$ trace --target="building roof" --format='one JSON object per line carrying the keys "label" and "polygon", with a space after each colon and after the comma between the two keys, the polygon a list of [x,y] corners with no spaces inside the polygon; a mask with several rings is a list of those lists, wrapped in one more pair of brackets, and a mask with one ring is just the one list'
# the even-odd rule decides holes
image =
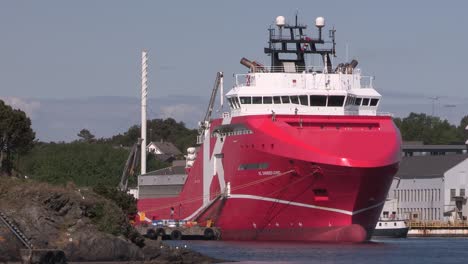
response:
{"label": "building roof", "polygon": [[185,164],[182,165],[178,164],[179,165],[164,168],[149,172],[140,176],[147,176],[166,175],[185,174],[186,174],[185,169]]}
{"label": "building roof", "polygon": [[148,145],[148,146],[152,144],[156,146],[163,154],[174,155],[180,155],[182,154],[180,150],[173,144],[170,142],[150,142]]}
{"label": "building roof", "polygon": [[461,153],[465,150],[466,151],[467,149],[467,145],[429,145],[419,144],[419,142],[415,141],[408,141],[410,142],[405,142],[402,146],[402,150],[405,152],[456,152]]}
{"label": "building roof", "polygon": [[451,155],[419,156],[415,156],[403,157],[400,164],[400,168],[398,172],[395,177],[398,177],[402,179],[425,178],[436,178],[443,177],[444,173],[461,162],[468,158],[468,154],[453,154]]}

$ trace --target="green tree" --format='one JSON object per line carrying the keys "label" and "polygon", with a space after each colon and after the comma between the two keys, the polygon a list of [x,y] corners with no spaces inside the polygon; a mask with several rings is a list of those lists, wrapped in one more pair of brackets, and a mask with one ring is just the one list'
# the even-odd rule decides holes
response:
{"label": "green tree", "polygon": [[399,128],[404,141],[422,141],[426,144],[448,144],[461,143],[462,139],[459,131],[460,129],[455,126],[450,124],[447,120],[442,120],[438,117],[427,115],[423,113],[418,114],[416,113],[410,113],[408,116],[402,119],[398,118],[393,119],[395,123]]}
{"label": "green tree", "polygon": [[86,142],[88,143],[92,142],[95,138],[95,136],[87,129],[82,129],[77,135],[80,139],[80,141]]}
{"label": "green tree", "polygon": [[1,99],[0,102],[0,173],[4,173],[11,174],[13,168],[12,157],[25,153],[32,148],[35,134],[31,127],[31,122],[24,112],[18,109],[14,109],[10,106],[5,104]]}
{"label": "green tree", "polygon": [[468,127],[468,114],[461,119],[460,124],[457,130],[458,130],[459,135],[460,139],[464,142],[468,139],[468,130],[466,130]]}

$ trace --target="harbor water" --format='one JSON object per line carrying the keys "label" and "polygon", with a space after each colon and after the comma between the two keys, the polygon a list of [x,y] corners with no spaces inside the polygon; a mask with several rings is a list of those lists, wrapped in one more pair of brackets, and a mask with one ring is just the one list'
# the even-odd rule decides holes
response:
{"label": "harbor water", "polygon": [[175,246],[187,247],[212,257],[252,264],[257,263],[289,263],[293,264],[306,263],[331,263],[335,264],[342,263],[405,263],[468,263],[468,238],[409,238],[405,239],[376,239],[370,242],[361,244],[338,244],[328,243],[324,244],[308,243],[262,242],[216,241],[167,241],[170,245]]}

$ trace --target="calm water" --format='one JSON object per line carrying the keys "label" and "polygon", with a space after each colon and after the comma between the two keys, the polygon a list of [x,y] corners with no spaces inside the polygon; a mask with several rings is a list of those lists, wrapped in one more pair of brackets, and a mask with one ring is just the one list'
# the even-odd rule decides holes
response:
{"label": "calm water", "polygon": [[468,238],[409,238],[405,239],[382,239],[363,244],[326,244],[304,243],[264,242],[206,241],[167,241],[174,246],[184,246],[213,257],[229,260],[241,261],[241,263],[290,263],[294,264],[303,263],[406,263],[468,263]]}

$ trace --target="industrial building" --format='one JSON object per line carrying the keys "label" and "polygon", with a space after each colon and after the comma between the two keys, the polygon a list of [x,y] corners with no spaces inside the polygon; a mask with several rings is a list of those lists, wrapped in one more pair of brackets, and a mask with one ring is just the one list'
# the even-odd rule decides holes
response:
{"label": "industrial building", "polygon": [[426,145],[416,142],[412,142],[403,145],[402,152],[402,158],[399,171],[395,177],[388,195],[388,200],[383,209],[382,216],[387,217],[396,216],[403,219],[409,219],[417,221],[453,221],[466,220],[468,213],[467,197],[468,181],[468,157],[466,145]]}

